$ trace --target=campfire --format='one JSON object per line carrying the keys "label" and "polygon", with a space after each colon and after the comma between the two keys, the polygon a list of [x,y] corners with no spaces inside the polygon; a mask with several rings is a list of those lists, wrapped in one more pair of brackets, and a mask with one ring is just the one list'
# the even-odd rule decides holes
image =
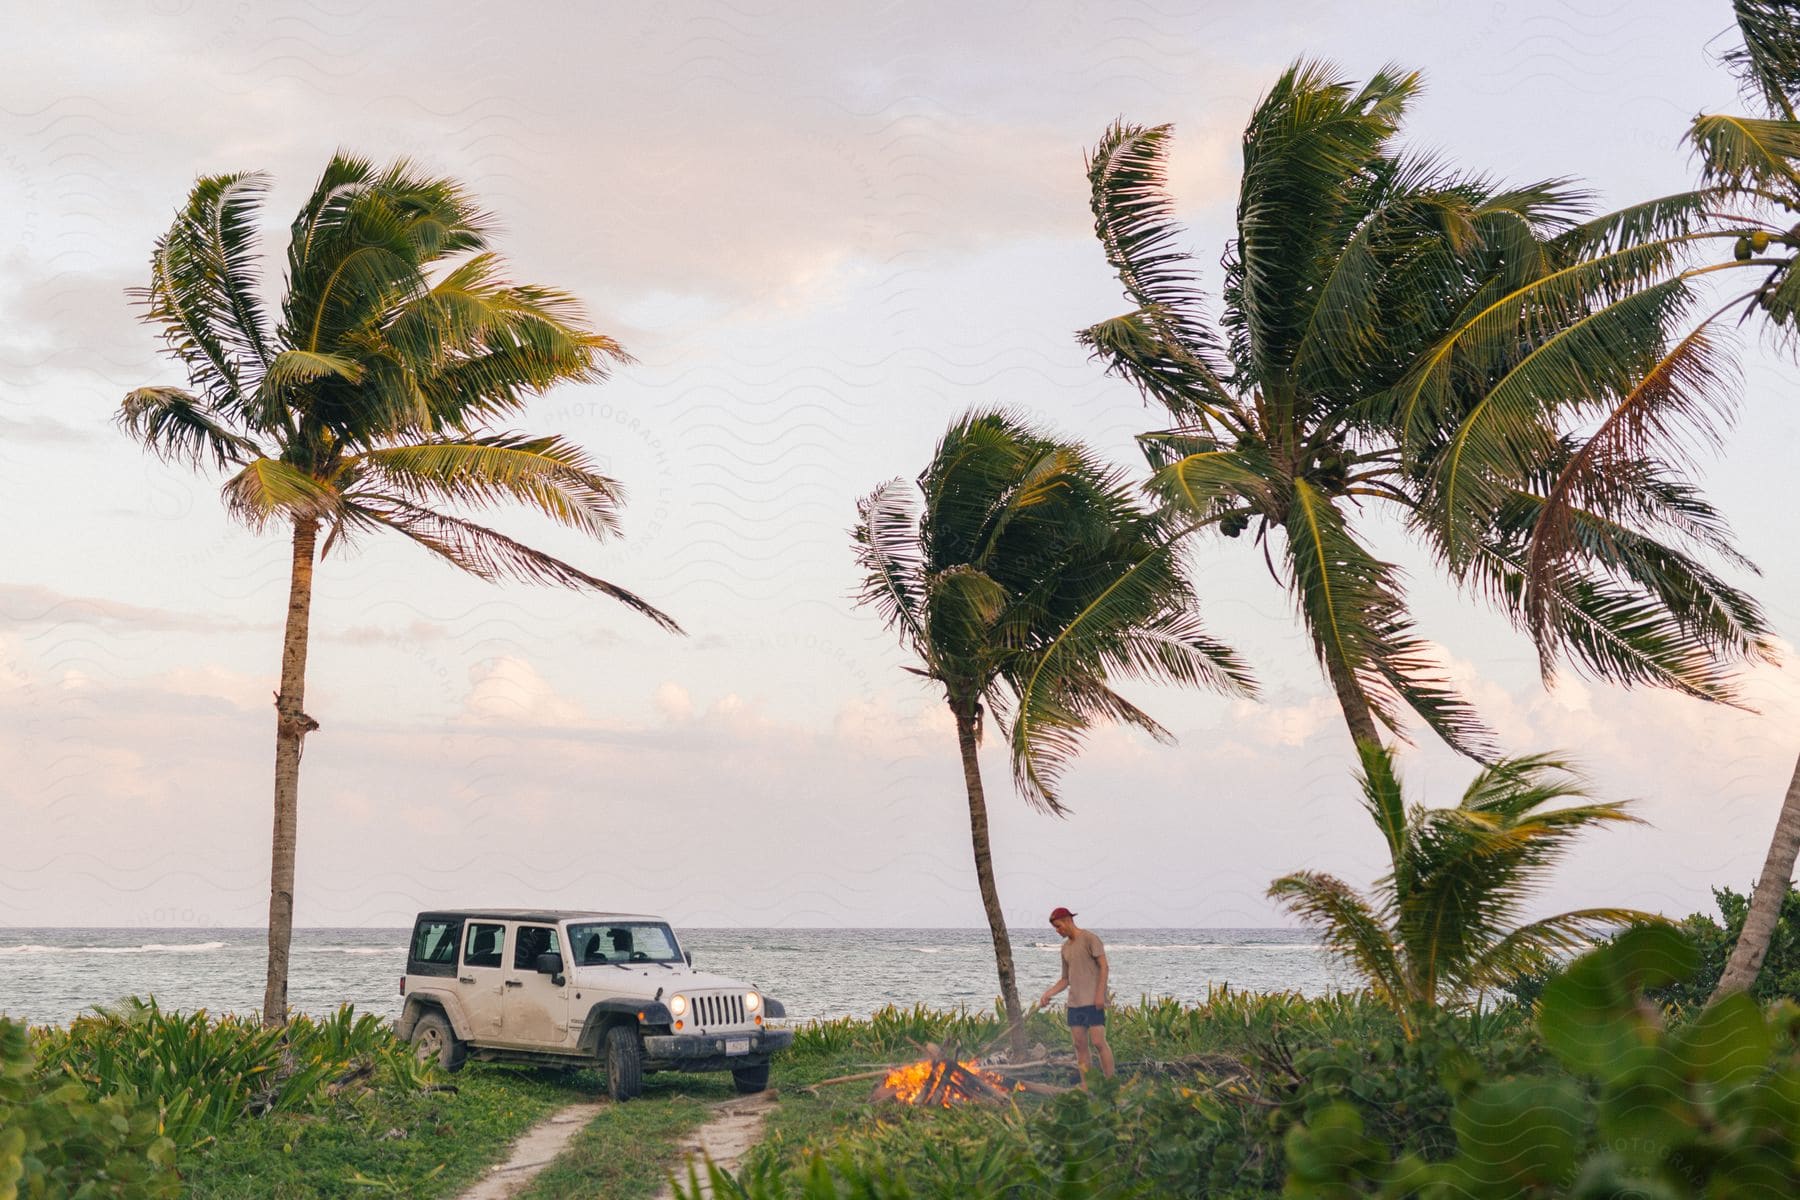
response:
{"label": "campfire", "polygon": [[999,1074],[982,1068],[975,1060],[959,1061],[933,1047],[926,1047],[932,1053],[928,1058],[894,1068],[887,1073],[872,1095],[871,1100],[888,1100],[912,1106],[949,1108],[956,1104],[973,1102],[1004,1103],[1010,1092],[1024,1085],[1012,1085]]}

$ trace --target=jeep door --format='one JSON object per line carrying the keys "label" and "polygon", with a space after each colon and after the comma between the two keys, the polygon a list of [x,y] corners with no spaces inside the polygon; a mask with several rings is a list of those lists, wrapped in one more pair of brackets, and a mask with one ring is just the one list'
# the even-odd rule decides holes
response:
{"label": "jeep door", "polygon": [[555,977],[536,971],[537,956],[547,952],[562,953],[562,941],[555,926],[520,921],[512,926],[504,974],[504,991],[501,1041],[514,1046],[555,1049],[568,1045],[572,1041],[569,1031],[569,990],[566,982],[558,984]]}
{"label": "jeep door", "polygon": [[507,929],[504,923],[470,919],[465,926],[461,959],[457,977],[457,993],[470,1024],[473,1037],[481,1041],[493,1041],[500,1035],[502,1027],[504,956]]}

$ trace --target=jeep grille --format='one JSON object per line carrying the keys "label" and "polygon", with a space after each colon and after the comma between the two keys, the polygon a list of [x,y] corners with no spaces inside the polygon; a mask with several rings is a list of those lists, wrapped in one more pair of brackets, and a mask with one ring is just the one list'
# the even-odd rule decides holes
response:
{"label": "jeep grille", "polygon": [[699,994],[692,997],[695,1025],[701,1028],[714,1028],[746,1024],[742,993]]}

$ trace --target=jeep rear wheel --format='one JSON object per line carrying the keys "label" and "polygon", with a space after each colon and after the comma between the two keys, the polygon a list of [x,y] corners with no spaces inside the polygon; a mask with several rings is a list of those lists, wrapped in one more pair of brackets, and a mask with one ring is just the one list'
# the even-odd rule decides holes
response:
{"label": "jeep rear wheel", "polygon": [[767,1090],[770,1068],[768,1063],[735,1069],[732,1073],[736,1090],[739,1094],[756,1094]]}
{"label": "jeep rear wheel", "polygon": [[608,1094],[615,1101],[627,1101],[639,1095],[642,1088],[642,1062],[640,1042],[635,1027],[621,1024],[608,1029],[605,1040],[605,1070]]}
{"label": "jeep rear wheel", "polygon": [[447,1071],[457,1071],[463,1064],[466,1048],[456,1037],[448,1021],[441,1012],[433,1011],[422,1015],[415,1025],[411,1040],[415,1056],[422,1063],[435,1062]]}

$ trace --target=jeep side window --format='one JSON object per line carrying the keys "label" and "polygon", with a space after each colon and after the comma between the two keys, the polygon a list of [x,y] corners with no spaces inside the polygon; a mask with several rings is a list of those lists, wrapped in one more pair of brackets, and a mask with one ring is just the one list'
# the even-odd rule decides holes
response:
{"label": "jeep side window", "polygon": [[503,962],[502,949],[505,927],[497,924],[470,924],[464,950],[463,964],[470,967],[501,967]]}
{"label": "jeep side window", "polygon": [[459,922],[452,920],[420,921],[415,929],[411,951],[411,959],[417,963],[454,966],[456,960],[456,947]]}
{"label": "jeep side window", "polygon": [[550,927],[527,925],[518,925],[515,942],[514,967],[519,970],[532,971],[536,970],[536,959],[541,953],[560,952],[560,947],[555,928]]}

